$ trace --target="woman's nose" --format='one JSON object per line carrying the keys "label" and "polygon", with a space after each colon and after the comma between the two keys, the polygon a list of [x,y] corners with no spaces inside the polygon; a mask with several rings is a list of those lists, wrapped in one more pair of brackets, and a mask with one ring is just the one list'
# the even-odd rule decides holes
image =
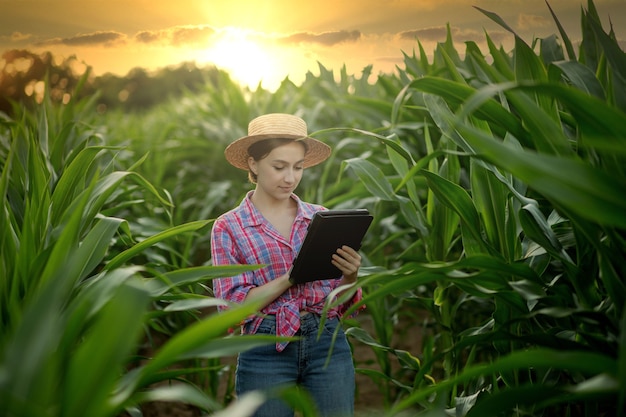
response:
{"label": "woman's nose", "polygon": [[285,173],[285,175],[284,180],[289,183],[291,183],[295,181],[295,173],[293,169],[287,169]]}

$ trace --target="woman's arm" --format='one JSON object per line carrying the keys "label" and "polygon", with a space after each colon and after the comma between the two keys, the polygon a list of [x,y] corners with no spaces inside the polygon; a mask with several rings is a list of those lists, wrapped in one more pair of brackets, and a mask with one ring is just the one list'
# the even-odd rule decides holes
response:
{"label": "woman's arm", "polygon": [[275,279],[262,285],[250,289],[246,297],[246,301],[250,301],[253,300],[262,302],[261,308],[264,308],[272,302],[292,286],[291,282],[289,280],[289,273],[286,273]]}
{"label": "woman's arm", "polygon": [[[359,268],[361,264],[361,256],[353,249],[347,246],[344,246],[338,249],[336,254],[334,254],[331,261],[336,267],[340,269],[343,275],[339,285],[344,285],[356,283]],[[275,279],[260,286],[252,288],[247,292],[246,301],[253,300],[261,301],[262,305],[261,308],[267,306],[292,286],[289,280],[289,272]]]}
{"label": "woman's arm", "polygon": [[[340,285],[352,284],[356,282],[359,268],[361,264],[361,256],[353,249],[347,246],[337,249],[337,253],[333,255],[332,260],[333,265],[340,269],[343,275]],[[291,287],[292,285],[289,279],[289,272],[267,283],[249,290],[246,300],[259,300],[262,304],[262,308],[268,305]]]}

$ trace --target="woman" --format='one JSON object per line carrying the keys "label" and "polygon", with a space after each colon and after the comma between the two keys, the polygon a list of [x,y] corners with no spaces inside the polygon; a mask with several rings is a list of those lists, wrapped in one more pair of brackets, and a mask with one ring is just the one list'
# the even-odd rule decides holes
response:
{"label": "woman", "polygon": [[[360,289],[356,290],[351,300],[328,311],[323,324],[325,328],[318,339],[318,330],[327,296],[338,286],[355,283],[361,262],[359,253],[347,246],[340,248],[329,261],[342,271],[342,278],[335,280],[322,280],[292,285],[289,275],[291,265],[305,237],[308,225],[316,211],[325,210],[322,206],[301,201],[294,193],[302,177],[304,169],[320,163],[330,156],[330,148],[325,144],[308,136],[306,123],[300,117],[278,113],[261,116],[251,121],[248,127],[248,135],[233,142],[225,150],[226,159],[235,167],[248,171],[248,177],[255,186],[237,207],[216,219],[211,233],[211,249],[213,265],[246,264],[264,264],[268,267],[228,278],[213,280],[215,296],[233,303],[256,299],[263,305],[260,314],[248,318],[242,326],[243,334],[268,334],[282,336],[299,336],[298,341],[256,348],[242,353],[238,357],[236,375],[236,391],[238,395],[247,392],[297,384],[312,396],[321,416],[352,416],[354,405],[354,368],[350,349],[343,331],[339,328],[338,337],[334,340],[341,316],[348,307],[362,298]],[[293,411],[277,398],[265,403],[254,415],[271,417],[294,416]],[[332,345],[331,363],[325,364]]]}

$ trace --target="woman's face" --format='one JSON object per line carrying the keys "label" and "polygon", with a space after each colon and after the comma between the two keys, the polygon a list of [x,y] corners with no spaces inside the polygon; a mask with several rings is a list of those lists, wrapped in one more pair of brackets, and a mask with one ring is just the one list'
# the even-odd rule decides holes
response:
{"label": "woman's face", "polygon": [[276,200],[283,200],[289,198],[297,187],[302,178],[303,172],[303,165],[305,153],[305,148],[303,144],[298,142],[293,141],[275,148],[263,159],[256,161],[252,158],[248,160],[250,168],[257,176],[257,183],[256,192],[261,192],[265,194],[269,197]]}

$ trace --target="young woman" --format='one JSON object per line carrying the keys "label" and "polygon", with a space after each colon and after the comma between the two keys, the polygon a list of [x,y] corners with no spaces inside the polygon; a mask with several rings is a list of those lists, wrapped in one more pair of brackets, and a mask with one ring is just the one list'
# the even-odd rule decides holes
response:
{"label": "young woman", "polygon": [[[355,282],[361,262],[358,252],[345,245],[329,261],[342,271],[342,278],[335,280],[318,280],[293,286],[289,279],[290,267],[305,237],[309,223],[316,211],[325,210],[322,206],[301,201],[294,193],[303,175],[304,169],[323,162],[330,154],[330,148],[325,144],[308,136],[306,123],[300,117],[278,113],[261,116],[251,121],[248,127],[248,135],[233,142],[225,150],[226,159],[235,167],[248,171],[248,177],[255,186],[237,207],[216,219],[210,236],[213,265],[246,264],[266,264],[264,268],[232,277],[213,280],[214,296],[238,304],[253,298],[260,301],[263,306],[259,314],[248,318],[242,326],[242,333],[300,337],[298,341],[256,348],[239,354],[236,373],[236,391],[238,395],[255,390],[268,390],[297,384],[313,397],[321,416],[345,417],[353,415],[355,382],[352,355],[344,333],[340,328],[334,340],[341,316],[348,307],[361,299],[361,290],[357,290],[349,302],[328,311],[320,339],[318,332],[325,303],[330,293],[339,286]],[[272,417],[293,416],[294,412],[281,400],[273,399],[266,402],[254,415]],[[325,364],[330,350],[332,354],[330,364]]]}

